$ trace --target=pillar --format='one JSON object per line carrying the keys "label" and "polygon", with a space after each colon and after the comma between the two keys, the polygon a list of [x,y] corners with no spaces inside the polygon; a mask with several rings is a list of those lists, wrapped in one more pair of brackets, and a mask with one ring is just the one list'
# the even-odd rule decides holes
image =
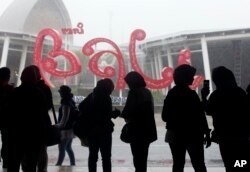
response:
{"label": "pillar", "polygon": [[5,37],[3,47],[2,55],[1,60],[0,67],[5,67],[7,64],[8,50],[9,52],[10,38],[9,37]]}
{"label": "pillar", "polygon": [[210,66],[209,57],[208,53],[207,42],[205,37],[204,35],[201,39],[202,54],[204,67],[205,77],[205,79],[210,80],[210,90],[212,91],[211,73]]}

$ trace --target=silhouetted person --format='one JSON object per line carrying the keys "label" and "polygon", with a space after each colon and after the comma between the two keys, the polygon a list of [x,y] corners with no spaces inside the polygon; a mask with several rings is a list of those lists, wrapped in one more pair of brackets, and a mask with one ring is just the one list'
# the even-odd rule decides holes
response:
{"label": "silhouetted person", "polygon": [[[45,98],[47,107],[47,111],[52,110],[50,109],[54,110],[52,97],[52,93],[49,87],[45,83],[43,79],[42,81],[40,70],[36,65],[30,65],[31,69],[32,67],[35,73],[35,77],[37,78],[37,82],[36,85],[42,92]],[[47,172],[48,158],[47,151],[47,147],[45,143],[42,148],[40,153],[39,158],[37,165],[37,172]],[[45,122],[46,127],[48,127],[51,125],[52,125],[49,115],[49,113],[47,113],[47,116]],[[22,168],[24,172],[25,172],[25,166],[26,164],[25,159],[24,157],[22,164]]]}
{"label": "silhouetted person", "polygon": [[1,156],[3,161],[2,164],[2,168],[7,168],[7,154],[8,150],[7,148],[8,144],[6,139],[7,135],[6,130],[6,126],[7,118],[9,111],[7,107],[10,100],[11,94],[12,93],[14,88],[13,86],[9,84],[11,70],[7,67],[3,67],[1,68],[0,69],[0,126],[2,143]]}
{"label": "silhouetted person", "polygon": [[57,125],[61,130],[61,141],[59,145],[58,144],[59,152],[58,159],[56,164],[57,166],[61,166],[63,162],[65,156],[65,152],[67,152],[70,160],[70,165],[73,166],[75,165],[75,159],[74,152],[72,148],[72,142],[74,137],[73,128],[73,124],[75,119],[74,108],[76,108],[75,103],[73,99],[73,94],[71,93],[71,89],[69,86],[63,85],[59,88],[59,93],[61,97],[61,105],[59,109],[59,115],[58,119],[59,123]]}
{"label": "silhouetted person", "polygon": [[45,121],[47,117],[47,109],[45,99],[43,93],[37,88],[36,84],[38,80],[35,73],[34,69],[28,65],[23,71],[21,77],[22,82],[20,86],[14,89],[12,98],[10,104],[9,108],[11,112],[8,120],[7,127],[8,149],[8,172],[18,172],[22,161],[24,157],[26,163],[25,172],[35,172],[37,163],[39,156],[40,151],[45,143],[46,128]]}
{"label": "silhouetted person", "polygon": [[250,82],[246,89],[247,97],[248,105],[250,105]]}
{"label": "silhouetted person", "polygon": [[[216,87],[216,88],[211,94],[207,102],[206,102],[206,98],[209,92],[207,91],[202,91],[202,95],[203,99],[206,103],[206,107],[207,114],[212,116],[213,120],[214,131],[212,133],[212,141],[213,141],[219,144],[220,152],[227,172],[236,171],[234,172],[242,171],[249,172],[250,152],[250,145],[249,141],[250,131],[250,115],[246,99],[246,94],[244,90],[238,87],[234,76],[232,71],[223,66],[219,66],[212,70],[212,79]],[[248,164],[242,167],[234,167],[238,160],[247,160]]]}
{"label": "silhouetted person", "polygon": [[151,92],[146,88],[146,84],[143,77],[138,73],[133,71],[126,74],[125,80],[129,88],[129,90],[126,103],[121,115],[129,124],[131,136],[131,142],[130,144],[133,157],[133,161],[135,169],[135,172],[147,172],[147,162],[149,146],[153,141],[157,140],[157,136],[155,120],[154,115],[154,109],[153,98]]}
{"label": "silhouetted person", "polygon": [[185,158],[186,152],[188,152],[195,172],[207,172],[204,160],[204,142],[205,140],[207,147],[211,145],[209,133],[210,133],[202,104],[197,93],[189,87],[192,83],[196,72],[195,68],[189,65],[184,64],[177,67],[174,71],[173,77],[175,85],[168,93],[165,99],[162,114],[162,118],[166,123],[166,127],[167,131],[165,141],[168,142],[172,153],[173,161],[173,165],[172,172],[184,172]]}
{"label": "silhouetted person", "polygon": [[112,111],[112,102],[110,96],[114,89],[114,85],[111,79],[106,78],[98,81],[97,84],[92,93],[91,93],[85,98],[89,100],[89,109],[86,113],[86,109],[82,107],[83,104],[79,103],[79,109],[82,114],[82,118],[87,126],[84,128],[88,130],[87,134],[87,138],[89,143],[89,151],[88,164],[89,172],[96,172],[97,170],[98,152],[100,151],[102,159],[103,172],[112,172],[111,158],[112,140],[112,135],[114,124],[111,119],[116,117],[120,114],[118,110]]}

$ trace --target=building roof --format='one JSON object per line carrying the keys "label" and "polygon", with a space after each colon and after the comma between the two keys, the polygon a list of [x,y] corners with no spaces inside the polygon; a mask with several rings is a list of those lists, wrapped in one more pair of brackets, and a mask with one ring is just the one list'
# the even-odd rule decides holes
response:
{"label": "building roof", "polygon": [[180,42],[191,41],[200,40],[203,36],[207,40],[216,40],[244,38],[250,38],[250,28],[236,28],[232,29],[217,29],[205,30],[201,30],[185,31],[172,34],[169,34],[146,39],[143,41],[139,43],[141,47],[151,47],[158,46],[166,44],[175,44]]}
{"label": "building roof", "polygon": [[9,0],[1,0],[0,4],[3,8],[0,12],[0,31],[29,34],[37,34],[41,30],[46,27],[54,28],[55,29],[61,31],[61,28],[72,28],[70,17],[67,10],[64,5],[63,0],[52,0],[54,1],[48,0],[12,0],[12,2]]}

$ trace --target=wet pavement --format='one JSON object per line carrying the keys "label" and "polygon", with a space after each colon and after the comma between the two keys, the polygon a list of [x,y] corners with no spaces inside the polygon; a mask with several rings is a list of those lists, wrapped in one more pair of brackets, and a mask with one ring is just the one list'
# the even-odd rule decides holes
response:
{"label": "wet pavement", "polygon": [[[161,120],[160,114],[156,114],[156,119],[158,136],[158,140],[151,144],[149,151],[148,162],[148,167],[172,167],[172,158],[170,150],[168,144],[164,142],[165,132],[166,132],[165,125]],[[119,137],[121,129],[124,123],[123,119],[119,118],[114,120],[115,126],[113,135],[112,156],[112,167],[126,167],[128,168],[133,167],[132,157],[130,148],[128,144],[122,142]],[[223,165],[217,144],[212,143],[211,147],[205,150],[205,160],[207,167],[211,167],[214,168],[219,167],[223,167]],[[88,148],[81,146],[80,141],[77,137],[73,141],[73,149],[75,154],[76,160],[76,167],[87,167],[88,152]],[[48,148],[49,161],[49,165],[52,166],[56,163],[58,155],[58,146],[53,146]],[[191,161],[187,153],[186,160],[186,166],[191,168]],[[63,165],[69,165],[69,160],[67,154],[66,156]],[[101,161],[99,158],[98,166],[101,166]],[[209,123],[211,126],[211,120],[212,119],[208,118]]]}

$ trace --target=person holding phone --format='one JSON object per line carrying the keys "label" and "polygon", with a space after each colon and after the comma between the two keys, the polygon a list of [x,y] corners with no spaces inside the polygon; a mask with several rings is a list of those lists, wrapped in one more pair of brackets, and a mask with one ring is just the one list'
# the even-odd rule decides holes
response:
{"label": "person holding phone", "polygon": [[203,83],[203,88],[208,88],[208,90],[210,86],[208,85],[210,84],[209,80],[204,80]]}
{"label": "person holding phone", "polygon": [[216,88],[210,95],[208,101],[207,98],[209,92],[206,87],[202,89],[202,98],[205,103],[205,108],[208,115],[212,116],[214,129],[212,133],[212,141],[219,144],[220,152],[227,172],[242,171],[249,172],[249,164],[247,164],[241,168],[235,168],[235,164],[237,160],[245,160],[250,163],[249,155],[250,157],[250,143],[249,139],[250,133],[250,124],[249,126],[250,118],[250,114],[247,102],[247,97],[245,91],[237,85],[234,75],[232,71],[223,66],[220,66],[213,69],[212,74],[212,79],[216,87]]}

